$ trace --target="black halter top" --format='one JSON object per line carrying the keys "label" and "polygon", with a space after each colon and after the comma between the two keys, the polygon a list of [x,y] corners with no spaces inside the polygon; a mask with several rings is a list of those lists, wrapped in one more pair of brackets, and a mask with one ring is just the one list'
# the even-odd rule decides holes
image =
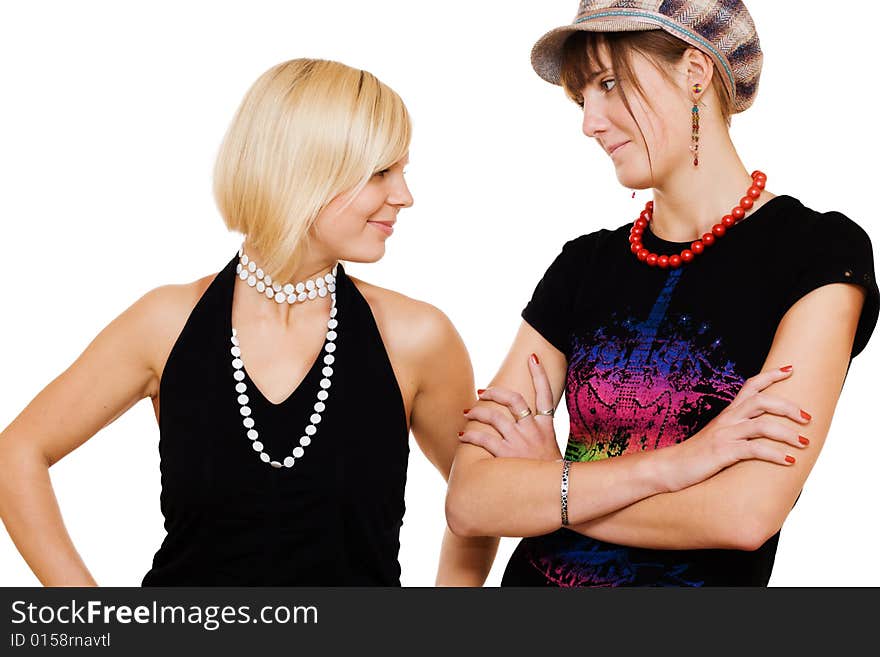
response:
{"label": "black halter top", "polygon": [[[407,422],[401,392],[371,309],[340,264],[336,283],[338,328],[330,394],[315,436],[292,467],[276,468],[260,460],[243,425],[230,351],[232,303],[238,258],[237,252],[197,302],[170,353],[160,383],[160,433],[161,509],[167,534],[142,582],[142,586],[338,586],[357,585],[400,586],[399,533],[404,512],[404,489],[409,448]],[[296,391],[277,406],[264,397],[244,370],[250,408],[265,451],[280,461],[297,446],[312,413],[324,365],[324,347]]]}

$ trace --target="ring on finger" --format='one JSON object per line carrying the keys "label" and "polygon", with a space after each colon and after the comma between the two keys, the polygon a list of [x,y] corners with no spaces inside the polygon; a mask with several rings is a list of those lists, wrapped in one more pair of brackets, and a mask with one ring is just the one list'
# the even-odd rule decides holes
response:
{"label": "ring on finger", "polygon": [[514,421],[518,422],[523,419],[532,415],[531,408],[526,408],[519,412],[515,416],[516,420]]}
{"label": "ring on finger", "polygon": [[535,415],[539,415],[553,417],[556,409],[550,409],[542,411],[537,411]]}

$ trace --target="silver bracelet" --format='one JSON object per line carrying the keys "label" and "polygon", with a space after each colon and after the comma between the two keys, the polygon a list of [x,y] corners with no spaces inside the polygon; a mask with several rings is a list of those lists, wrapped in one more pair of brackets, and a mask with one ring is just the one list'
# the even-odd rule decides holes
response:
{"label": "silver bracelet", "polygon": [[569,525],[568,512],[568,499],[569,477],[569,472],[572,461],[563,458],[563,465],[560,492],[561,494],[561,515],[562,525],[565,526]]}

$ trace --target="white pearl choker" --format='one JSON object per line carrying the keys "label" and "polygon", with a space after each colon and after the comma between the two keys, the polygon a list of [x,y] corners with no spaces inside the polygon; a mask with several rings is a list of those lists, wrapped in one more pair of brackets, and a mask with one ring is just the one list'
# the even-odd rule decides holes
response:
{"label": "white pearl choker", "polygon": [[264,293],[267,298],[279,304],[286,302],[291,305],[297,303],[324,297],[335,292],[336,274],[336,266],[329,274],[302,282],[281,284],[275,281],[252,261],[240,248],[238,252],[239,260],[236,269],[236,273],[241,280],[245,280],[250,287],[255,287],[258,292]]}
{"label": "white pearl choker", "polygon": [[331,291],[331,308],[327,325],[326,339],[323,348],[323,378],[319,381],[320,389],[317,393],[317,401],[313,407],[314,412],[310,417],[310,423],[305,427],[303,436],[299,438],[299,445],[292,450],[292,454],[285,457],[282,462],[273,459],[264,450],[264,445],[258,440],[259,434],[256,428],[251,409],[248,405],[247,386],[243,381],[245,374],[237,332],[233,326],[231,340],[232,346],[230,352],[232,356],[233,376],[236,382],[235,389],[238,394],[237,399],[248,439],[252,441],[252,446],[262,461],[276,468],[284,467],[291,468],[304,454],[304,448],[308,446],[317,432],[317,426],[321,421],[321,415],[326,408],[325,402],[328,398],[335,359],[334,352],[336,348],[335,342],[339,323],[337,318],[336,297],[335,291]]}

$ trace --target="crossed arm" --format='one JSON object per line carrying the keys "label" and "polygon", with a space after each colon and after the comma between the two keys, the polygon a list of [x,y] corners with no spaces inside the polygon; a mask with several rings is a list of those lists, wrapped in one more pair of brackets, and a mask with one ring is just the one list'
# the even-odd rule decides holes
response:
{"label": "crossed arm", "polygon": [[[580,533],[598,539],[620,544],[659,549],[686,549],[730,547],[747,550],[757,549],[779,530],[795,502],[823,446],[847,371],[854,337],[865,294],[861,288],[844,284],[833,284],[818,289],[805,296],[792,307],[780,323],[767,358],[767,363],[794,363],[795,375],[773,385],[773,392],[796,401],[811,412],[812,418],[806,437],[811,441],[810,449],[799,452],[797,462],[790,469],[759,461],[742,461],[699,484],[674,493],[657,495],[598,519],[572,527]],[[790,420],[779,418],[780,422],[796,426]]]}
{"label": "crossed arm", "polygon": [[[854,336],[865,294],[860,287],[833,283],[813,291],[794,304],[781,321],[763,370],[793,363],[794,375],[769,387],[773,394],[795,401],[813,414],[807,434],[811,448],[798,452],[797,464],[787,468],[756,460],[740,462],[697,484],[676,492],[663,492],[663,482],[651,479],[674,465],[665,460],[664,452],[672,453],[672,448],[572,466],[569,501],[570,528],[594,538],[627,545],[663,549],[722,548],[754,550],[781,527],[821,450],[848,366]],[[447,518],[453,530],[464,535],[490,534],[520,536],[548,533],[559,527],[559,463],[529,458],[495,458],[483,448],[467,444],[458,449],[447,498]],[[519,392],[528,400],[535,398],[527,363],[528,353],[537,353],[549,377],[555,406],[562,395],[566,367],[565,356],[524,323],[504,364],[491,384]],[[805,431],[791,420],[775,417],[771,420]],[[472,422],[467,427],[495,433],[489,426]]]}

